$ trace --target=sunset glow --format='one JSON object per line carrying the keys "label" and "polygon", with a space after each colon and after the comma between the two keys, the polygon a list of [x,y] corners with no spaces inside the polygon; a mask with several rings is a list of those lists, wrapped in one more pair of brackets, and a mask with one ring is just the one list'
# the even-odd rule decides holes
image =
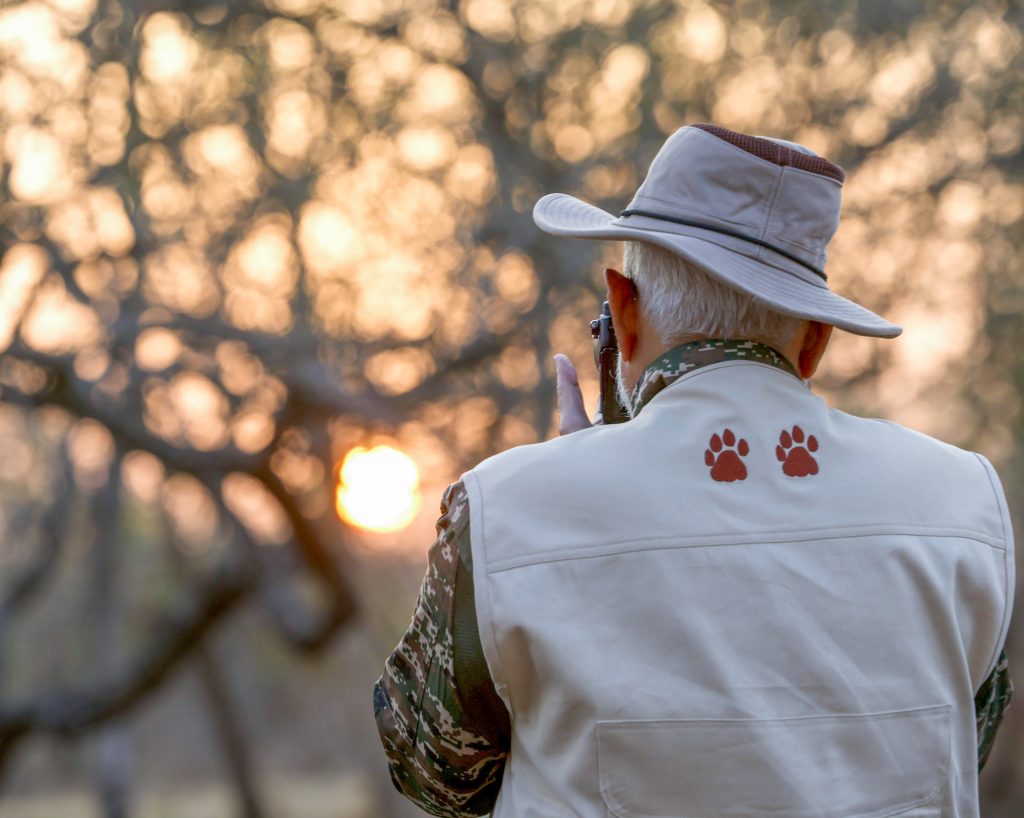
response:
{"label": "sunset glow", "polygon": [[419,480],[418,468],[412,459],[405,454],[387,445],[378,445],[371,449],[356,447],[347,453],[340,470],[340,480],[336,494],[336,506],[339,516],[351,525],[372,532],[390,532],[404,528],[412,521],[420,507]]}

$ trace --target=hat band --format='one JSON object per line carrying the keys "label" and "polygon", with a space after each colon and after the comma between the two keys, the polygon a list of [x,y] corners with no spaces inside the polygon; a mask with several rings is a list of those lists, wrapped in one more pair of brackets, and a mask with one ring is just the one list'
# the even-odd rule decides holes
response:
{"label": "hat band", "polygon": [[811,271],[827,282],[827,276],[825,272],[781,248],[771,243],[744,233],[697,221],[688,220],[644,210],[634,209],[625,209],[619,214],[621,219],[631,216],[640,216],[715,232],[745,241],[771,250],[781,255]]}

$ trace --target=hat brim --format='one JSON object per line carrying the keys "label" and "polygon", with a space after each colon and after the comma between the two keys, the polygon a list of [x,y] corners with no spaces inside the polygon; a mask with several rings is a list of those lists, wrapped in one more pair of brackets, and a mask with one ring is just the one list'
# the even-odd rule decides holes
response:
{"label": "hat brim", "polygon": [[630,226],[603,210],[566,194],[548,194],[538,201],[532,214],[537,227],[553,235],[595,240],[643,241],[656,245],[679,255],[725,283],[765,303],[783,314],[826,323],[858,335],[891,338],[898,336],[903,329],[862,306],[835,293],[811,273],[780,258],[779,264],[750,254],[751,250],[741,241],[700,229],[683,227],[652,219],[630,217],[637,226]]}

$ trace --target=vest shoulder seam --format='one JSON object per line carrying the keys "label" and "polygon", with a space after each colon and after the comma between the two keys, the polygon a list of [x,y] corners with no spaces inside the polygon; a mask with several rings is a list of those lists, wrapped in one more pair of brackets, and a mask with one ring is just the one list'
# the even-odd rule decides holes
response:
{"label": "vest shoulder seam", "polygon": [[1012,614],[1012,604],[1015,578],[1013,561],[1015,556],[1011,522],[1004,494],[994,468],[986,457],[974,452],[974,456],[980,463],[987,477],[996,504],[999,511],[1002,526],[1006,565],[1004,567],[1004,614],[992,653],[982,676],[982,681],[994,670],[1000,654],[1005,644]]}
{"label": "vest shoulder seam", "polygon": [[588,545],[560,549],[556,552],[508,558],[487,563],[486,571],[488,575],[531,565],[602,557],[628,553],[661,550],[752,545],[774,545],[840,539],[860,539],[884,535],[910,537],[923,536],[946,539],[971,540],[997,551],[1006,551],[1005,543],[981,532],[965,529],[920,527],[916,526],[863,526],[844,529],[830,528],[775,532],[760,532],[743,535],[734,534],[686,537],[668,536],[619,541],[596,546]]}
{"label": "vest shoulder seam", "polygon": [[[507,687],[507,680],[502,663],[492,613],[490,584],[481,580],[492,572],[484,540],[483,509],[483,497],[478,476],[472,470],[461,475],[469,497],[470,522],[469,527],[471,552],[473,550],[474,595],[482,651],[497,694],[513,717],[513,709]],[[474,547],[477,542],[480,546],[479,551]]]}

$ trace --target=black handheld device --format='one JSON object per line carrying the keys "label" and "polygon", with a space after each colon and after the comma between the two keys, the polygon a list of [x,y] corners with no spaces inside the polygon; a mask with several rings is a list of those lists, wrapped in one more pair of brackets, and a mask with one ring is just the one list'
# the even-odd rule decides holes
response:
{"label": "black handheld device", "polygon": [[629,419],[628,413],[619,401],[616,383],[616,374],[619,352],[609,304],[606,300],[602,306],[601,314],[590,323],[595,360],[599,373],[600,392],[597,422],[606,424],[623,422]]}

